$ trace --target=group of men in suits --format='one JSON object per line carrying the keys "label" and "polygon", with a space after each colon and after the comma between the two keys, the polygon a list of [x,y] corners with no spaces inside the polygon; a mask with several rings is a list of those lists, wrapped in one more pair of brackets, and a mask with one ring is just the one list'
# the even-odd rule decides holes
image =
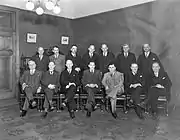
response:
{"label": "group of men in suits", "polygon": [[[32,95],[36,92],[44,91],[46,99],[44,103],[45,113],[41,116],[46,117],[50,109],[51,111],[52,97],[53,93],[57,91],[60,87],[65,94],[65,99],[63,104],[68,107],[69,113],[71,118],[75,118],[74,112],[76,105],[74,99],[75,92],[77,87],[81,84],[83,85],[83,89],[87,92],[88,96],[86,105],[87,111],[87,117],[90,117],[93,110],[96,104],[94,94],[98,93],[103,85],[107,94],[106,98],[110,99],[112,116],[117,119],[116,108],[116,99],[117,94],[130,93],[134,104],[137,115],[140,119],[144,118],[142,114],[140,98],[140,95],[144,90],[147,94],[148,100],[147,104],[151,107],[152,114],[157,114],[157,99],[160,95],[165,94],[168,92],[171,85],[171,82],[160,61],[156,54],[151,51],[149,44],[143,44],[143,52],[136,61],[135,54],[129,51],[130,49],[128,44],[123,45],[121,53],[115,58],[115,55],[109,51],[107,44],[102,44],[101,48],[101,52],[99,54],[95,53],[95,45],[90,45],[87,52],[81,57],[77,52],[77,46],[75,45],[72,46],[67,56],[60,54],[58,46],[54,46],[53,51],[53,55],[49,57],[44,54],[44,49],[41,47],[38,48],[38,54],[32,57],[32,60],[28,62],[30,71],[25,71],[22,77],[21,76],[20,82],[24,91],[26,95],[26,99],[21,116],[25,116],[30,104],[30,107],[35,106],[35,102]],[[35,71],[32,75],[31,71]]]}

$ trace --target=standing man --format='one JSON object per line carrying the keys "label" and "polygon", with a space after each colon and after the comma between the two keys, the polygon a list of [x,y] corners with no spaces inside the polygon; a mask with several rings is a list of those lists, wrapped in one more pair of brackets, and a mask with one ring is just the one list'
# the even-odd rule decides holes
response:
{"label": "standing man", "polygon": [[95,53],[95,46],[94,45],[90,45],[88,49],[88,52],[85,53],[82,58],[83,62],[83,66],[84,64],[83,68],[84,70],[88,69],[89,62],[94,62],[97,70],[98,68],[99,70],[99,58],[98,54]]}
{"label": "standing man", "polygon": [[88,64],[89,69],[85,70],[83,74],[82,81],[83,87],[86,92],[87,92],[88,96],[86,105],[87,111],[87,112],[86,116],[89,117],[91,116],[91,113],[96,104],[95,102],[95,98],[94,94],[98,93],[100,90],[102,83],[101,85],[101,80],[102,76],[99,70],[95,70],[95,62],[89,62],[89,66]]}
{"label": "standing man", "polygon": [[142,93],[142,89],[144,88],[145,82],[143,75],[142,75],[138,69],[138,65],[136,63],[132,63],[131,66],[131,72],[128,73],[126,77],[127,88],[126,88],[128,93],[130,94],[132,99],[135,106],[135,111],[137,115],[140,119],[144,119],[140,105],[140,96]]}
{"label": "standing man", "polygon": [[143,47],[143,53],[139,56],[137,61],[139,68],[139,69],[144,76],[145,80],[145,92],[147,93],[148,91],[149,85],[150,87],[149,83],[150,85],[149,80],[149,76],[151,73],[152,69],[152,65],[154,62],[158,62],[160,65],[162,70],[164,69],[158,57],[155,53],[151,52],[151,48],[150,48],[149,44],[144,44]]}
{"label": "standing man", "polygon": [[40,71],[44,72],[48,70],[49,58],[48,56],[44,54],[44,48],[42,47],[38,47],[38,51],[37,54],[32,57],[32,59],[36,64],[36,69]]}
{"label": "standing man", "polygon": [[105,73],[103,78],[102,83],[104,86],[106,91],[107,97],[108,98],[110,98],[111,105],[112,115],[114,118],[117,118],[116,109],[117,94],[121,94],[124,93],[124,87],[123,82],[124,84],[124,78],[123,73],[121,73],[117,71],[116,72],[116,68],[115,63],[111,62],[113,63],[110,63],[108,68],[109,70],[109,72]]}
{"label": "standing man", "polygon": [[[118,71],[124,74],[124,78],[126,78],[126,76],[130,71],[130,67],[132,63],[136,63],[136,61],[135,54],[129,51],[130,49],[128,44],[124,44],[126,45],[123,45],[122,49],[123,49],[121,54],[118,55],[116,59],[116,63],[117,69]],[[126,84],[126,82],[124,83],[125,87],[127,87]]]}
{"label": "standing man", "polygon": [[41,81],[43,91],[45,92],[45,96],[44,107],[45,111],[42,115],[43,119],[44,118],[47,116],[48,112],[48,111],[52,109],[52,102],[53,94],[58,91],[59,87],[60,87],[59,80],[59,75],[55,70],[54,72],[55,66],[54,62],[50,62],[48,66],[49,68],[49,70],[44,73],[43,73]]}
{"label": "standing man", "polygon": [[33,94],[38,93],[42,92],[41,91],[41,86],[40,81],[42,76],[42,72],[41,72],[37,70],[36,69],[36,65],[34,61],[30,60],[28,63],[29,67],[29,70],[24,72],[21,78],[20,79],[20,83],[22,87],[22,90],[25,92],[26,96],[25,101],[24,103],[22,112],[20,116],[23,117],[26,115],[27,111],[28,110],[30,105],[33,107],[37,104],[36,103],[33,98]]}
{"label": "standing man", "polygon": [[149,101],[148,99],[148,106],[149,104],[151,108],[151,112],[154,119],[155,118],[158,116],[158,110],[157,105],[159,96],[164,96],[164,94],[167,98],[170,97],[170,91],[172,84],[172,83],[167,73],[168,72],[166,72],[162,69],[161,68],[159,63],[158,62],[154,62],[152,65],[152,72],[149,78],[150,82],[150,87],[148,91],[149,99],[148,97]]}
{"label": "standing man", "polygon": [[60,81],[62,89],[65,93],[65,98],[64,103],[67,105],[70,116],[72,119],[75,118],[74,110],[76,109],[76,104],[74,98],[76,91],[77,87],[80,85],[79,76],[77,71],[73,69],[73,64],[72,60],[67,60],[66,63],[66,70],[63,71],[61,75]]}
{"label": "standing man", "polygon": [[99,62],[100,70],[101,71],[103,75],[107,72],[108,72],[108,66],[110,62],[114,60],[115,57],[113,53],[108,50],[108,48],[107,44],[102,44],[101,49],[101,51],[99,56],[99,60],[100,64]]}
{"label": "standing man", "polygon": [[56,66],[55,69],[55,71],[59,73],[60,76],[61,72],[65,69],[65,55],[61,55],[59,52],[59,47],[58,46],[54,46],[52,51],[53,51],[54,54],[51,56],[50,57],[50,61],[54,62]]}
{"label": "standing man", "polygon": [[71,60],[73,63],[73,68],[78,72],[80,72],[82,69],[82,62],[81,55],[80,57],[77,53],[78,49],[77,51],[77,46],[75,45],[73,45],[70,50],[70,51],[66,57],[66,61],[69,60]]}

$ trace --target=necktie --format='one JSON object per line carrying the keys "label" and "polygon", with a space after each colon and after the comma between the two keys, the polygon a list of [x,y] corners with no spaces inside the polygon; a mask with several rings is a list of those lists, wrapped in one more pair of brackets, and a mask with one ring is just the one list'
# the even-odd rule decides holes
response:
{"label": "necktie", "polygon": [[155,73],[155,76],[158,77],[158,73]]}
{"label": "necktie", "polygon": [[71,70],[68,70],[69,75],[71,72]]}
{"label": "necktie", "polygon": [[42,60],[42,56],[43,58],[42,54],[40,57],[39,55],[40,60]]}
{"label": "necktie", "polygon": [[125,57],[129,56],[128,55],[128,53],[125,53]]}
{"label": "necktie", "polygon": [[148,53],[146,51],[145,55],[147,59],[148,56]]}
{"label": "necktie", "polygon": [[94,57],[93,56],[92,52],[91,54],[90,52],[90,58]]}
{"label": "necktie", "polygon": [[33,75],[34,74],[34,70],[30,70],[30,75]]}

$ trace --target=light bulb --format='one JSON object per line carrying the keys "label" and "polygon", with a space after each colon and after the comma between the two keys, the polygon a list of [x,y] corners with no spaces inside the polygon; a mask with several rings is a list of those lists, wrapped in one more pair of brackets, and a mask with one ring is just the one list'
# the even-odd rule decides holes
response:
{"label": "light bulb", "polygon": [[53,11],[55,14],[59,14],[61,12],[61,8],[59,6],[55,6],[53,10]]}
{"label": "light bulb", "polygon": [[36,10],[36,12],[38,15],[42,15],[44,12],[44,10],[40,7],[39,6]]}
{"label": "light bulb", "polygon": [[53,10],[54,6],[54,3],[51,1],[49,1],[45,3],[45,7],[49,10]]}
{"label": "light bulb", "polygon": [[35,9],[33,8],[35,7],[33,2],[29,1],[26,3],[26,9],[31,10]]}

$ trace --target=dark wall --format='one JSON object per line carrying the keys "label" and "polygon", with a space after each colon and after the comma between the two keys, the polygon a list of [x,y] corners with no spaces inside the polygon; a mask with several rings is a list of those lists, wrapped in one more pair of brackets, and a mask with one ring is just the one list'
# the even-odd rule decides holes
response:
{"label": "dark wall", "polygon": [[[63,35],[71,37],[70,38],[70,45],[72,41],[73,43],[73,32],[71,24],[71,20],[69,19],[58,17],[47,15],[38,16],[36,13],[22,10],[20,10],[19,15],[19,35],[20,55],[31,56],[34,54],[37,49],[38,46],[41,46],[45,48],[49,48],[51,46],[55,45],[59,45],[61,50],[63,53],[67,53],[67,51],[69,48],[69,46],[65,45],[60,45],[61,36]],[[33,44],[34,43],[27,43],[26,41],[27,37],[27,33],[36,33],[37,35],[37,42]]]}
{"label": "dark wall", "polygon": [[94,43],[98,49],[100,47],[101,43],[107,43],[112,51],[117,54],[120,50],[120,47],[122,44],[129,43],[131,44],[132,51],[135,51],[138,55],[139,53],[139,47],[140,47],[142,43],[149,43],[150,41],[150,36],[148,32],[140,25],[139,20],[144,23],[144,21],[148,20],[151,16],[151,11],[152,3],[149,3],[145,4],[127,8],[113,11],[95,15],[77,19],[73,20],[74,40],[79,46],[82,52],[83,51],[84,52],[87,48],[90,43]]}

